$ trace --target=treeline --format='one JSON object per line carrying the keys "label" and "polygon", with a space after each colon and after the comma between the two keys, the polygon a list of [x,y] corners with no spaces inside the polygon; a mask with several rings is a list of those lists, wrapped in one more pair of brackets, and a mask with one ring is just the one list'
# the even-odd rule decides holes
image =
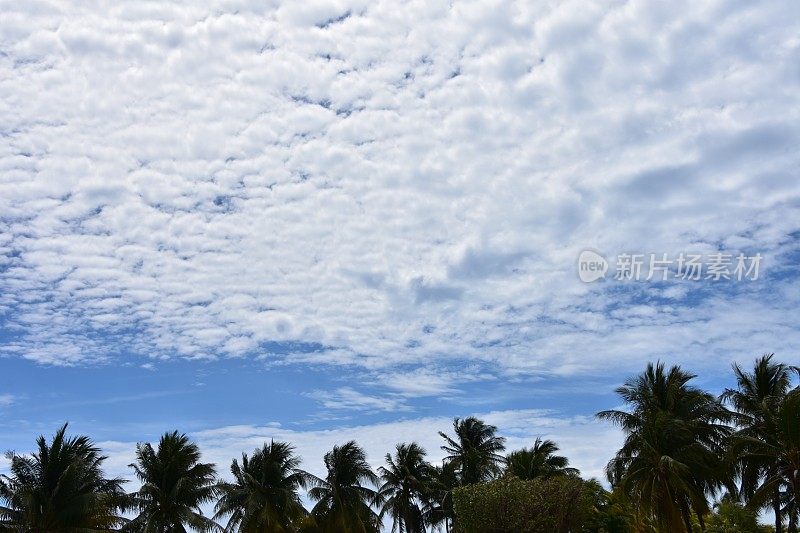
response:
{"label": "treeline", "polygon": [[[717,397],[690,384],[695,376],[677,367],[652,364],[617,390],[626,408],[599,412],[598,417],[622,427],[625,443],[606,467],[610,491],[595,480],[583,480],[551,440],[537,439],[531,447],[506,453],[505,440],[493,426],[473,417],[455,419],[450,433],[440,432],[445,458],[440,465],[428,462],[425,450],[415,443],[399,443],[375,472],[362,449],[354,440],[334,447],[324,457],[326,476],[318,477],[304,471],[292,445],[274,440],[230,463],[230,481],[220,481],[214,464],[203,463],[199,447],[177,431],[164,434],[157,444],[143,443],[136,446],[136,462],[130,465],[141,487],[130,494],[123,489],[126,480],[107,477],[102,467],[106,457],[87,436],[67,437],[65,424],[49,442],[40,436],[35,453],[26,456],[8,452],[10,473],[0,477],[0,532],[38,532],[120,531],[133,533],[198,531],[255,532],[378,532],[388,520],[394,532],[413,533],[434,530],[471,533],[485,532],[708,533],[797,533],[800,510],[797,497],[800,486],[800,390],[791,376],[800,369],[776,362],[770,354],[757,359],[751,370],[734,366],[736,385]],[[766,508],[775,515],[774,527],[758,525],[756,516]],[[214,515],[205,517],[201,509],[213,507]],[[304,507],[303,493],[313,505]]]}

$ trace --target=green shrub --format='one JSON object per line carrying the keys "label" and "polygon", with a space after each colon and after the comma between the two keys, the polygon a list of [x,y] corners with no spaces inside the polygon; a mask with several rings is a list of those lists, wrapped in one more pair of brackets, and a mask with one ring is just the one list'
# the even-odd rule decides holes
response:
{"label": "green shrub", "polygon": [[723,499],[718,505],[715,512],[710,515],[706,520],[706,533],[768,533],[775,530],[772,527],[759,525],[757,519],[757,513],[746,508],[742,505],[729,499]]}
{"label": "green shrub", "polygon": [[591,492],[584,481],[574,475],[525,481],[509,476],[492,482],[470,485],[456,489],[453,493],[453,503],[459,532],[468,533],[568,533],[580,531],[592,508]]}

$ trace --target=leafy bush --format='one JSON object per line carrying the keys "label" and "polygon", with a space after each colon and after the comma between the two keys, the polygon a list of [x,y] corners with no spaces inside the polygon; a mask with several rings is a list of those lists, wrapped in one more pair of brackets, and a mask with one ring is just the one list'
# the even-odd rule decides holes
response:
{"label": "leafy bush", "polygon": [[767,533],[774,531],[774,527],[759,525],[757,519],[757,513],[747,509],[742,505],[729,499],[723,499],[717,507],[716,512],[712,514],[707,518],[706,525],[706,533]]}
{"label": "leafy bush", "polygon": [[646,524],[637,524],[636,529],[634,525],[637,521],[634,511],[627,496],[620,490],[610,492],[604,489],[596,479],[586,481],[586,490],[592,502],[592,509],[590,515],[585,521],[581,532],[586,533],[632,533],[635,529],[636,533],[645,533],[649,531]]}
{"label": "leafy bush", "polygon": [[474,484],[456,489],[452,495],[458,530],[464,533],[567,533],[580,531],[592,508],[592,494],[585,481],[573,476],[564,476],[547,479],[521,480],[511,475],[488,483]]}

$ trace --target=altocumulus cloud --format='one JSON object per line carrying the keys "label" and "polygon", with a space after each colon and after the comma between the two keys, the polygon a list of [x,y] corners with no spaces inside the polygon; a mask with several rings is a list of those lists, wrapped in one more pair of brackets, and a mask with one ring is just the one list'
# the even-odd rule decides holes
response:
{"label": "altocumulus cloud", "polygon": [[[793,316],[800,299],[796,277],[773,274],[754,284],[728,289],[627,287],[579,284],[573,268],[578,252],[587,245],[611,253],[735,250],[760,251],[774,273],[797,255],[800,151],[800,5],[796,2],[435,2],[225,2],[8,2],[0,24],[0,311],[4,353],[58,365],[112,359],[121,347],[157,358],[263,355],[271,342],[291,347],[269,358],[289,363],[347,364],[382,377],[403,366],[403,376],[431,376],[430,365],[469,360],[465,380],[490,372],[507,375],[589,372],[612,361],[623,367],[639,366],[643,355],[683,354],[697,365],[714,365],[764,350],[787,351],[800,342]],[[379,400],[345,388],[320,400],[377,409],[403,407],[403,399]],[[425,395],[430,387],[411,378],[406,392]],[[460,378],[445,374],[436,382],[449,391]]]}

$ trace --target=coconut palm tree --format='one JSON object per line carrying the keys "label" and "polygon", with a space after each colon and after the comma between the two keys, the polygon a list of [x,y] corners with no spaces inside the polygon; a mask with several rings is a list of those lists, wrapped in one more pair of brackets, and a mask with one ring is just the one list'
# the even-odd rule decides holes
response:
{"label": "coconut palm tree", "polygon": [[749,506],[753,509],[759,509],[774,501],[778,495],[780,515],[788,518],[787,533],[797,533],[800,522],[800,388],[796,388],[787,394],[776,407],[774,414],[768,414],[762,425],[769,436],[765,439],[738,433],[733,440],[733,452],[740,455],[744,464],[765,465],[763,479],[750,497]]}
{"label": "coconut palm tree", "polygon": [[432,465],[431,496],[430,503],[425,510],[425,519],[428,524],[438,527],[444,523],[445,531],[450,532],[450,525],[454,519],[453,501],[452,496],[453,490],[459,486],[459,479],[457,465],[453,462],[444,461],[441,467]]}
{"label": "coconut palm tree", "polygon": [[[755,439],[767,442],[774,441],[774,432],[767,426],[768,420],[774,420],[778,407],[791,387],[790,367],[772,361],[773,354],[768,354],[756,359],[752,372],[746,372],[736,363],[733,367],[737,382],[737,389],[726,389],[721,397],[723,401],[729,402],[736,411],[736,419],[739,429],[736,434],[737,438]],[[749,500],[758,487],[760,482],[774,474],[775,461],[768,459],[764,462],[756,462],[753,456],[749,456],[747,460],[738,459],[738,471],[741,482],[740,492],[745,500]],[[773,485],[773,493],[769,503],[774,513],[776,533],[783,533],[783,517],[781,511],[781,485]]]}
{"label": "coconut palm tree", "polygon": [[652,517],[660,531],[674,533],[693,532],[691,516],[693,511],[701,520],[710,511],[707,496],[716,493],[728,479],[723,458],[724,445],[732,430],[726,425],[732,415],[713,396],[688,384],[695,376],[676,366],[667,371],[661,363],[654,365],[650,363],[642,374],[628,381],[616,391],[629,407],[629,411],[614,410],[602,411],[597,416],[621,426],[626,435],[623,446],[609,463],[607,472],[612,485],[620,487],[643,515]]}
{"label": "coconut palm tree", "polygon": [[258,533],[282,533],[294,531],[299,523],[307,514],[301,502],[298,491],[307,487],[313,477],[299,468],[300,460],[294,453],[293,447],[287,443],[271,441],[260,449],[256,449],[251,458],[242,453],[241,466],[235,458],[230,468],[235,480],[231,483],[223,482],[219,484],[220,499],[216,505],[214,518],[218,520],[229,516],[225,532]]}
{"label": "coconut palm tree", "polygon": [[551,477],[561,475],[579,475],[579,471],[568,466],[569,462],[566,457],[557,455],[559,448],[554,441],[537,438],[532,448],[525,448],[509,453],[506,457],[506,473],[522,479],[528,480],[540,477]]}
{"label": "coconut palm tree", "polygon": [[425,461],[426,451],[414,442],[397,444],[394,456],[385,454],[386,466],[378,469],[383,483],[378,492],[385,500],[378,518],[383,519],[387,514],[393,518],[393,532],[408,533],[425,533],[425,509],[429,506],[433,475],[432,466]]}
{"label": "coconut palm tree", "polygon": [[9,452],[6,456],[10,463],[10,475],[0,475],[0,501],[5,502],[0,508],[0,520],[6,530],[17,532],[58,531],[63,532],[108,531],[125,521],[117,513],[125,504],[125,494],[121,487],[124,481],[117,478],[106,478],[102,469],[102,463],[106,458],[87,436],[66,437],[66,423],[56,433],[49,444],[42,435],[37,440],[38,451],[29,456]]}
{"label": "coconut palm tree", "polygon": [[367,485],[376,485],[379,479],[367,463],[365,452],[353,440],[341,445],[337,445],[323,457],[327,472],[325,479],[315,479],[316,486],[309,490],[309,496],[317,502],[311,512],[321,531],[333,533],[344,531],[356,533],[370,533],[379,531],[379,519],[372,506],[382,504],[380,495]]}
{"label": "coconut palm tree", "polygon": [[163,434],[155,450],[150,443],[136,445],[136,463],[130,465],[143,486],[133,495],[134,507],[138,514],[125,528],[129,531],[148,533],[162,533],[185,532],[187,528],[202,532],[220,530],[218,525],[202,513],[201,506],[212,502],[217,493],[214,464],[200,463],[201,454],[197,445],[191,442],[186,435],[176,431]]}
{"label": "coconut palm tree", "polygon": [[460,484],[465,485],[485,481],[495,476],[501,472],[501,465],[504,459],[501,453],[504,449],[505,439],[496,435],[497,428],[474,417],[470,417],[463,419],[455,418],[453,422],[454,439],[442,432],[438,433],[447,443],[440,448],[448,454],[444,460],[455,463],[459,472]]}

